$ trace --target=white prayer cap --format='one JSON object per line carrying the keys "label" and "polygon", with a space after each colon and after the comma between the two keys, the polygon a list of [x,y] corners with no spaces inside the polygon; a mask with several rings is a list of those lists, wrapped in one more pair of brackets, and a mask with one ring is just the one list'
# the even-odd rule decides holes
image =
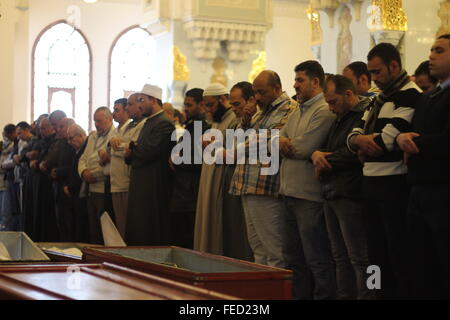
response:
{"label": "white prayer cap", "polygon": [[160,87],[148,84],[145,84],[141,92],[139,93],[144,94],[145,94],[152,97],[157,99],[162,100],[162,90]]}
{"label": "white prayer cap", "polygon": [[229,93],[226,87],[219,83],[213,83],[204,90],[203,97],[210,96],[219,96],[229,94]]}

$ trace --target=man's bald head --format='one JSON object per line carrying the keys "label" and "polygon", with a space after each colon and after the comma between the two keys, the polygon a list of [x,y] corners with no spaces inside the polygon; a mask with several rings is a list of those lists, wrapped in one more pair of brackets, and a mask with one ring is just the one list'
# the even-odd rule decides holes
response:
{"label": "man's bald head", "polygon": [[282,85],[281,80],[279,76],[275,71],[269,70],[264,70],[256,77],[254,82],[256,81],[260,81],[265,82],[265,83],[273,88],[277,88],[282,91]]}
{"label": "man's bald head", "polygon": [[265,70],[260,73],[255,79],[253,83],[253,89],[258,105],[263,109],[267,110],[273,102],[281,96],[282,92],[282,86],[281,81],[279,75],[275,72],[271,70]]}

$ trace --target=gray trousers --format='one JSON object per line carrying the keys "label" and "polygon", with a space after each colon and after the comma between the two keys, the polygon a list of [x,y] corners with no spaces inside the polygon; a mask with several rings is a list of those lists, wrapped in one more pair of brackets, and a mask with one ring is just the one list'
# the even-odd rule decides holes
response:
{"label": "gray trousers", "polygon": [[124,192],[120,193],[119,192],[117,193],[112,193],[112,199],[115,216],[116,224],[116,226],[119,232],[123,239],[125,239],[126,223],[127,216],[128,196],[128,192]]}
{"label": "gray trousers", "polygon": [[270,196],[252,195],[243,195],[242,199],[247,228],[247,234],[250,246],[253,252],[256,263],[281,268],[285,268],[286,264],[283,259],[282,250],[282,239],[281,234],[283,229],[282,226],[283,221],[281,218],[282,208],[282,204],[281,200]]}
{"label": "gray trousers", "polygon": [[367,287],[367,270],[369,263],[367,244],[367,238],[363,221],[361,204],[353,200],[341,198],[342,199],[330,200],[326,201],[324,206],[325,218],[331,245],[333,259],[336,265],[337,298],[344,300],[355,299],[362,300],[375,299],[375,293],[370,291]]}
{"label": "gray trousers", "polygon": [[102,193],[95,193],[91,192],[88,197],[88,208],[89,224],[89,228],[90,244],[103,244],[103,238],[100,220],[101,216],[105,211],[105,195]]}

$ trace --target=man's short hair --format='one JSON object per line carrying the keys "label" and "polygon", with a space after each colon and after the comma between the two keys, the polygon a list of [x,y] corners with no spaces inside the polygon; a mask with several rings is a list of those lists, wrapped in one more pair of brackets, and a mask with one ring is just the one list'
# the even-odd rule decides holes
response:
{"label": "man's short hair", "polygon": [[23,121],[17,124],[17,128],[19,128],[23,130],[31,130],[31,128],[30,124],[26,123],[28,122]]}
{"label": "man's short hair", "polygon": [[66,118],[67,116],[65,112],[61,110],[55,110],[57,111],[53,111],[50,115],[49,118],[50,120],[54,119],[59,120]]}
{"label": "man's short hair", "polygon": [[375,57],[379,57],[383,62],[386,66],[389,66],[392,61],[394,61],[398,63],[401,69],[402,67],[402,63],[400,54],[397,48],[393,45],[389,43],[380,43],[370,50],[370,51],[367,57],[368,61],[369,61],[375,58]]}
{"label": "man's short hair", "polygon": [[76,136],[85,136],[87,135],[86,132],[80,125],[76,124],[73,124],[68,127],[68,130],[72,131]]}
{"label": "man's short hair", "polygon": [[370,72],[368,70],[367,64],[361,61],[357,61],[352,63],[345,67],[351,70],[357,79],[359,79],[361,76],[366,75],[370,84],[372,80]]}
{"label": "man's short hair", "polygon": [[4,133],[9,135],[15,132],[16,128],[17,127],[13,124],[7,124],[4,128],[4,130],[3,128]]}
{"label": "man's short hair", "polygon": [[120,99],[119,99],[114,102],[114,105],[118,104],[123,105],[121,106],[125,109],[128,103],[128,99],[124,98]]}
{"label": "man's short hair", "polygon": [[254,97],[254,93],[252,84],[249,82],[244,81],[238,83],[233,86],[230,92],[234,90],[235,89],[240,89],[242,93],[242,97],[246,100],[248,100],[252,97]]}
{"label": "man's short hair", "polygon": [[345,94],[345,92],[349,90],[356,94],[356,89],[354,83],[349,79],[341,75],[332,75],[326,80],[325,93],[327,90],[328,85],[330,82],[334,83],[335,87],[335,93],[339,95],[341,95]]}
{"label": "man's short hair", "polygon": [[48,118],[49,116],[49,114],[45,113],[46,114],[42,114],[35,120],[37,121],[42,119],[43,118]]}
{"label": "man's short hair", "polygon": [[166,101],[163,105],[163,109],[166,111],[173,113],[174,113],[175,108],[174,107],[171,103],[167,102]]}
{"label": "man's short hair", "polygon": [[295,67],[295,72],[305,72],[305,73],[310,79],[317,78],[319,79],[319,84],[322,89],[324,87],[325,77],[325,73],[323,68],[319,62],[313,60],[309,60],[301,63]]}
{"label": "man's short hair", "polygon": [[68,127],[69,127],[75,124],[75,120],[71,118],[65,118],[67,119],[63,119],[67,122],[64,124]]}
{"label": "man's short hair", "polygon": [[112,118],[113,116],[111,111],[108,107],[105,106],[101,107],[100,107],[93,113],[96,114],[99,112],[104,112],[107,117],[111,117]]}
{"label": "man's short hair", "polygon": [[199,88],[194,88],[189,90],[185,93],[185,97],[191,97],[197,104],[202,102],[203,98],[203,94],[204,90]]}
{"label": "man's short hair", "polygon": [[429,64],[429,60],[422,62],[418,67],[415,72],[414,75],[416,77],[423,75],[426,75],[433,84],[437,84],[439,81],[437,78],[433,77],[430,73]]}
{"label": "man's short hair", "polygon": [[41,114],[37,120],[36,126],[37,125],[39,127],[40,127],[42,122],[45,120],[49,120],[49,115],[47,114],[43,114],[42,115]]}
{"label": "man's short hair", "polygon": [[172,115],[176,118],[178,118],[179,122],[183,122],[183,117],[181,113],[178,109],[174,108],[174,115]]}

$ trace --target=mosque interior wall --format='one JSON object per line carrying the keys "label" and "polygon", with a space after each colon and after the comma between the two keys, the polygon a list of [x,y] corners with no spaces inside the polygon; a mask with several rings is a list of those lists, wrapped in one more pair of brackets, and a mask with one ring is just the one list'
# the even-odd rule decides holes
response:
{"label": "mosque interior wall", "polygon": [[[243,59],[231,59],[229,47],[223,42],[213,59],[198,58],[192,40],[188,36],[185,28],[186,18],[183,12],[169,23],[167,32],[157,35],[157,68],[154,83],[164,88],[164,99],[173,102],[177,107],[181,107],[183,92],[189,88],[206,86],[214,80],[225,80],[228,88],[237,82],[248,80],[254,59],[264,50],[267,54],[266,67],[279,72],[285,90],[291,95],[295,94],[292,87],[294,77],[293,68],[301,61],[317,58],[310,44],[310,23],[305,13],[309,3],[304,0],[274,0],[266,9],[265,18],[268,23],[267,32],[261,42],[254,44]],[[2,40],[0,64],[0,98],[4,106],[0,110],[0,127],[12,121],[31,120],[31,58],[34,42],[41,31],[47,26],[57,21],[73,18],[73,13],[67,9],[74,4],[74,0],[30,0],[28,10],[17,10],[13,1],[1,1],[0,35]],[[114,39],[128,27],[142,23],[142,6],[139,1],[131,1],[126,4],[116,1],[102,0],[95,4],[87,4],[81,1],[75,1],[79,9],[79,28],[88,40],[92,53],[92,108],[108,105],[108,86],[109,52]],[[334,26],[330,28],[330,15],[320,10],[322,41],[319,58],[326,72],[333,73],[340,72],[338,65],[346,61],[365,60],[372,43],[367,27],[369,0],[365,0],[361,5],[360,20],[356,21],[357,14],[351,2],[347,1],[348,10],[344,13],[344,4],[340,5],[334,15]],[[431,45],[441,24],[438,12],[441,7],[441,0],[405,0],[402,5],[408,17],[408,28],[404,40],[404,58],[407,71],[413,73],[418,64],[427,59]],[[172,52],[175,45],[185,57],[189,73],[188,80],[178,82],[174,81]],[[449,7],[442,5],[441,14],[445,30],[448,23]],[[200,10],[198,6],[209,2],[194,0],[188,10]],[[214,15],[218,12],[207,8],[202,12]]]}

